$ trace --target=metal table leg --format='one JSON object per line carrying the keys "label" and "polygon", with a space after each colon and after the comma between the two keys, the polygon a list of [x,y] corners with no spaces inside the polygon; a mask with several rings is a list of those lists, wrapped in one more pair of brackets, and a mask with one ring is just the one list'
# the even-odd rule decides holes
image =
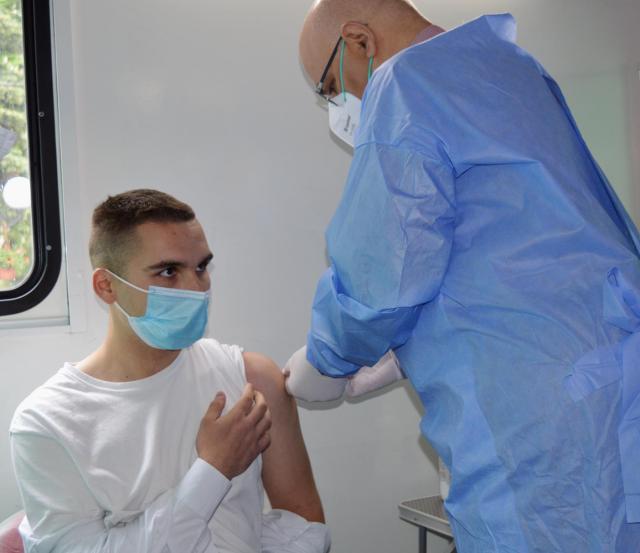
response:
{"label": "metal table leg", "polygon": [[431,496],[413,500],[405,501],[398,505],[400,518],[419,527],[419,553],[427,553],[427,538],[429,531],[448,540],[450,548],[447,553],[455,553],[456,551],[451,528],[444,507],[444,503],[440,496]]}
{"label": "metal table leg", "polygon": [[427,553],[427,532],[426,528],[423,527],[419,527],[419,553]]}

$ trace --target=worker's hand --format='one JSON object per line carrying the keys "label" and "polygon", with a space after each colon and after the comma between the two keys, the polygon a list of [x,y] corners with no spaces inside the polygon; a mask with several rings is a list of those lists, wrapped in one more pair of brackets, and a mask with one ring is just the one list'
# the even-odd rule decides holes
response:
{"label": "worker's hand", "polygon": [[289,394],[298,399],[313,402],[331,401],[342,397],[346,384],[346,378],[334,378],[323,375],[307,361],[305,346],[294,353],[288,361],[283,369],[285,377],[285,385]]}
{"label": "worker's hand", "polygon": [[251,384],[247,384],[240,399],[226,415],[221,416],[226,402],[226,396],[220,391],[211,404],[202,420],[196,440],[196,449],[199,457],[213,466],[226,477],[230,479],[244,472],[250,465],[270,444],[269,430],[271,426],[271,416],[264,398]]}
{"label": "worker's hand", "polygon": [[405,378],[394,353],[391,349],[373,366],[363,366],[356,374],[349,378],[346,388],[346,393],[347,397],[356,397],[379,389],[391,384],[397,380]]}

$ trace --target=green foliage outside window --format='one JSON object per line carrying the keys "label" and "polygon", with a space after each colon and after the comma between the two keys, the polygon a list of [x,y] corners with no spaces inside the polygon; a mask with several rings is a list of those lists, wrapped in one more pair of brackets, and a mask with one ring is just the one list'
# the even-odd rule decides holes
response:
{"label": "green foliage outside window", "polygon": [[[26,114],[25,74],[24,66],[21,4],[20,0],[0,0],[0,126],[15,132],[17,139],[12,149],[0,162],[0,187],[4,185],[8,179],[17,176],[29,177],[27,121]],[[0,193],[0,290],[14,288],[27,278],[31,270],[33,257],[33,243],[31,223],[31,209],[15,210],[6,205]]]}

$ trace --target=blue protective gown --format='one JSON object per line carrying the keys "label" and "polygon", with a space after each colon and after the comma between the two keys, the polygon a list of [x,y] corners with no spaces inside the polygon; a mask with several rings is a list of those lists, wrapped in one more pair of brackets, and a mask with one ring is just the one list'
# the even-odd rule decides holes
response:
{"label": "blue protective gown", "polygon": [[483,17],[401,52],[377,69],[365,92],[354,156],[344,196],[326,234],[331,265],[318,284],[308,342],[308,360],[330,377],[352,374],[393,348],[425,407],[421,430],[453,472],[447,508],[460,553],[516,552],[563,553],[640,552],[640,273],[638,233],[584,143],[558,87],[536,60],[515,44],[515,23],[510,15]]}

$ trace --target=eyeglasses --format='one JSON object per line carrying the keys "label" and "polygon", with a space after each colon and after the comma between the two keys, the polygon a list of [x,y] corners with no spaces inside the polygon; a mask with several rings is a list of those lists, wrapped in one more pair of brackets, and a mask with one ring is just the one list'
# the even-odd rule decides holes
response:
{"label": "eyeglasses", "polygon": [[318,95],[326,101],[330,103],[334,103],[332,99],[329,95],[324,92],[324,82],[326,78],[328,72],[337,54],[340,45],[343,37],[339,37],[339,38],[326,65],[319,81],[316,86],[315,91]]}

